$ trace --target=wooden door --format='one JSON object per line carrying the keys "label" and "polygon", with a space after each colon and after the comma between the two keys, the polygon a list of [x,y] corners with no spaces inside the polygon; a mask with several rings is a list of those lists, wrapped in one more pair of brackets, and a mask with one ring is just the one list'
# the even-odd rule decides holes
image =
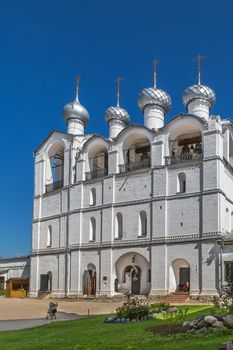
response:
{"label": "wooden door", "polygon": [[94,277],[90,276],[88,277],[87,286],[87,295],[94,295]]}
{"label": "wooden door", "polygon": [[190,268],[186,267],[188,268],[180,268],[180,286],[184,286],[187,282],[189,285],[190,281]]}
{"label": "wooden door", "polygon": [[5,279],[2,275],[2,277],[0,277],[0,290],[4,290],[4,285]]}
{"label": "wooden door", "polygon": [[48,282],[49,278],[48,274],[41,274],[40,277],[40,290],[43,291],[48,291]]}
{"label": "wooden door", "polygon": [[140,270],[138,267],[137,272],[135,269],[132,273],[131,278],[132,278],[131,283],[131,290],[132,294],[138,295],[139,293],[140,295]]}

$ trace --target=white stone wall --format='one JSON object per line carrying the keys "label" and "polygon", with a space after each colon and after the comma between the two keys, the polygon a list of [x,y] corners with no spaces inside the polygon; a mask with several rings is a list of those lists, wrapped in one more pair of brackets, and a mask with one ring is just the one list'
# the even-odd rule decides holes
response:
{"label": "white stone wall", "polygon": [[[142,271],[142,293],[148,293],[151,287],[151,294],[164,294],[174,291],[179,264],[188,264],[190,268],[190,294],[214,294],[218,286],[217,257],[218,246],[214,243],[217,236],[232,230],[233,220],[229,216],[233,211],[233,171],[223,163],[223,144],[225,154],[230,147],[225,146],[230,142],[228,133],[222,134],[220,122],[212,120],[204,121],[194,116],[178,116],[166,124],[158,133],[141,126],[131,126],[123,130],[112,143],[100,137],[88,135],[81,139],[77,136],[74,141],[69,135],[56,132],[49,137],[35,154],[35,188],[32,247],[31,294],[35,296],[39,289],[40,275],[52,271],[54,285],[53,294],[70,295],[83,294],[83,274],[89,264],[96,266],[96,292],[102,294],[114,294],[114,282],[133,253],[144,257],[140,260]],[[170,142],[183,133],[198,132],[202,135],[203,159],[198,162],[184,162],[166,166],[164,156],[170,156]],[[46,174],[48,163],[48,152],[54,142],[61,142],[64,148],[64,188],[45,194]],[[148,139],[151,145],[151,163],[153,168],[136,170],[129,173],[119,173],[119,164],[123,164],[126,148],[132,146],[135,141]],[[108,176],[87,181],[85,173],[90,170],[89,156],[93,156],[97,150],[103,148],[109,151]],[[139,237],[139,215],[141,210],[147,212],[147,237]],[[123,235],[121,239],[116,239],[116,230],[115,217],[120,211],[123,219]],[[186,193],[178,193],[177,179],[180,172],[186,173]],[[90,218],[96,219],[96,242],[90,242]],[[47,234],[49,224],[52,228],[52,246],[47,248]],[[96,192],[96,204],[90,205],[90,192],[93,187]],[[151,284],[147,280],[145,271],[151,268]],[[201,237],[205,237],[205,243],[201,242]],[[103,280],[104,275],[108,280]]]}

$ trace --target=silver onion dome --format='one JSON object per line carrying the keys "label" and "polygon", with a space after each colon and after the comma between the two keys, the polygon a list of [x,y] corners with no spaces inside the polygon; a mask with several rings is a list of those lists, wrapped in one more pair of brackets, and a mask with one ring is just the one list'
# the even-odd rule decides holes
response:
{"label": "silver onion dome", "polygon": [[79,91],[79,82],[81,78],[79,75],[76,78],[76,96],[74,101],[69,103],[66,105],[65,106],[63,110],[63,114],[65,121],[66,122],[71,119],[76,119],[81,120],[84,124],[85,127],[86,125],[89,120],[89,114],[85,107],[80,104],[79,99],[78,93]]}
{"label": "silver onion dome", "polygon": [[209,87],[200,84],[194,85],[193,85],[187,88],[184,92],[182,97],[183,103],[187,109],[189,103],[196,99],[203,99],[209,102],[210,104],[210,108],[213,106],[216,100],[216,96],[214,91]]}
{"label": "silver onion dome", "polygon": [[118,120],[124,122],[127,126],[130,122],[130,117],[127,111],[124,109],[118,106],[114,106],[116,107],[110,107],[106,110],[105,115],[105,120],[108,124],[111,120]]}
{"label": "silver onion dome", "polygon": [[151,105],[157,105],[164,109],[165,115],[170,110],[171,106],[171,99],[169,95],[164,91],[160,89],[151,87],[152,88],[146,88],[142,90],[139,94],[137,99],[138,105],[142,112],[144,112],[145,107]]}
{"label": "silver onion dome", "polygon": [[63,115],[66,123],[69,119],[77,119],[81,120],[84,124],[86,127],[86,125],[89,120],[89,114],[85,107],[81,105],[78,99],[76,97],[75,101],[71,102],[66,105],[65,106],[63,110]]}

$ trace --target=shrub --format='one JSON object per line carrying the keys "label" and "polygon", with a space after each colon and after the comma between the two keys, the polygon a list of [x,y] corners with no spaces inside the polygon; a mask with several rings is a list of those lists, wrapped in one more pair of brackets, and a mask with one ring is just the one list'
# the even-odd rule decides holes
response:
{"label": "shrub", "polygon": [[172,308],[172,306],[168,303],[162,302],[154,304],[152,304],[144,303],[136,299],[132,299],[131,301],[126,302],[120,307],[116,309],[117,317],[120,318],[127,318],[131,320],[134,319],[139,319],[149,315],[150,314],[159,313],[163,312],[168,313]]}
{"label": "shrub", "polygon": [[225,304],[226,305],[232,309],[233,307],[233,269],[231,269],[226,276],[226,284],[223,286],[222,291],[222,298]]}
{"label": "shrub", "polygon": [[214,306],[217,314],[218,313],[224,314],[228,313],[232,314],[233,312],[233,269],[229,269],[225,277],[226,281],[226,282],[219,293],[219,296],[215,296],[214,299]]}
{"label": "shrub", "polygon": [[188,307],[183,310],[179,310],[175,313],[168,313],[164,314],[164,320],[166,320],[168,324],[172,327],[176,327],[178,324],[182,324],[184,322],[185,318],[186,315],[188,311]]}
{"label": "shrub", "polygon": [[160,312],[164,311],[168,312],[171,307],[172,309],[172,306],[168,303],[162,302],[158,302],[160,303],[152,304],[150,305],[150,309],[152,313],[162,313]]}
{"label": "shrub", "polygon": [[133,299],[132,301],[124,303],[123,306],[120,307],[116,309],[117,317],[120,318],[124,318],[132,320],[132,319],[136,319],[136,320],[149,315],[150,309],[149,305],[143,303],[137,300]]}

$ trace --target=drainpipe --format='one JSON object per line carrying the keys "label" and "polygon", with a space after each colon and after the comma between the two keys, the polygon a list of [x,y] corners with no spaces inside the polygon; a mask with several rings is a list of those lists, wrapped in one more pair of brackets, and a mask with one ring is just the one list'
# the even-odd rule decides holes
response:
{"label": "drainpipe", "polygon": [[[68,276],[68,265],[69,247],[68,248],[69,240],[69,223],[70,203],[70,190],[72,182],[72,170],[71,172],[72,167],[72,163],[71,150],[73,149],[74,135],[72,138],[72,142],[70,143],[69,154],[69,174],[68,178],[69,182],[68,181],[67,198],[67,206],[66,225],[66,238],[65,257],[65,297],[67,297],[68,293],[68,287],[69,283]],[[69,272],[69,279],[70,277],[70,270]]]}
{"label": "drainpipe", "polygon": [[[102,180],[102,188],[101,199],[101,203],[100,220],[100,247],[102,244],[103,228],[103,211],[104,195],[104,180]],[[98,252],[99,256],[99,294],[101,290],[101,250],[100,248]]]}
{"label": "drainpipe", "polygon": [[223,249],[224,243],[225,242],[221,241],[220,246],[220,293],[222,293],[223,283]]}
{"label": "drainpipe", "polygon": [[199,213],[200,217],[199,222],[199,233],[200,241],[198,245],[199,246],[198,253],[198,274],[199,288],[199,292],[201,295],[202,289],[202,280],[203,276],[202,271],[202,246],[203,228],[203,162],[200,169],[200,192]]}
{"label": "drainpipe", "polygon": [[151,172],[151,188],[150,211],[150,246],[148,247],[149,253],[149,258],[150,276],[150,282],[152,285],[152,246],[153,228],[153,201],[154,183],[154,171],[152,167]]}

